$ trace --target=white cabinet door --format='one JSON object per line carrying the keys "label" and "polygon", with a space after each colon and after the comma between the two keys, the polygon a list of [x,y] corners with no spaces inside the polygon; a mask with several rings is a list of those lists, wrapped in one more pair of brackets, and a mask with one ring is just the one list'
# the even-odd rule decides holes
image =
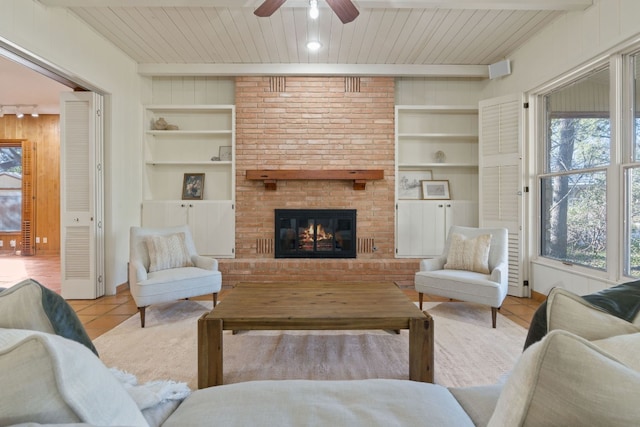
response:
{"label": "white cabinet door", "polygon": [[449,228],[453,225],[468,226],[477,226],[478,210],[478,203],[471,201],[457,201],[453,200],[435,201],[421,201],[398,201],[397,222],[397,235],[396,256],[401,257],[434,257],[442,254]]}
{"label": "white cabinet door", "polygon": [[200,255],[219,257],[233,257],[235,242],[235,217],[232,201],[144,201],[142,211],[142,223],[144,227],[167,227],[188,224],[197,250]]}
{"label": "white cabinet door", "polygon": [[397,229],[397,257],[422,257],[436,254],[437,251],[443,247],[445,239],[445,231],[447,211],[443,202],[423,201],[399,201],[398,206]]}
{"label": "white cabinet door", "polygon": [[188,206],[187,201],[182,202],[178,201],[144,201],[142,208],[142,225],[145,227],[168,227],[188,224]]}
{"label": "white cabinet door", "polygon": [[451,200],[445,205],[449,206],[449,215],[446,227],[446,233],[450,227],[454,225],[472,227],[478,227],[478,203],[473,201],[463,200]]}
{"label": "white cabinet door", "polygon": [[235,239],[235,217],[232,201],[215,201],[209,202],[193,203],[189,210],[189,217],[188,221],[199,254],[220,257],[233,257],[234,253]]}

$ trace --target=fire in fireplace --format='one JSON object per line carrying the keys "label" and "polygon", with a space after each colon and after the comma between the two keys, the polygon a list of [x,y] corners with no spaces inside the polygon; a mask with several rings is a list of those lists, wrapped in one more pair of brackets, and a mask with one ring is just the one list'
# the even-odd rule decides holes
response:
{"label": "fire in fireplace", "polygon": [[356,210],[342,209],[275,209],[275,258],[356,258]]}

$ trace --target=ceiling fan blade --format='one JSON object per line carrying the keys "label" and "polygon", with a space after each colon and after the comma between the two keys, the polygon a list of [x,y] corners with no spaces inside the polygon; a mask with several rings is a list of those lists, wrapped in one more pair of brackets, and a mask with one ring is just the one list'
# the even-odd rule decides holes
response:
{"label": "ceiling fan blade", "polygon": [[326,2],[338,17],[344,24],[351,22],[359,15],[359,12],[351,0],[325,0]]}
{"label": "ceiling fan blade", "polygon": [[255,15],[259,17],[268,17],[272,15],[278,8],[284,4],[286,0],[265,0],[254,12]]}

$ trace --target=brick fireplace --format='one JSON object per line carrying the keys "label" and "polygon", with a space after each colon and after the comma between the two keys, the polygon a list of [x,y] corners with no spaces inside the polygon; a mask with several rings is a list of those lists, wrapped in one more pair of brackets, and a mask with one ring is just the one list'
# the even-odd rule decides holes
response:
{"label": "brick fireplace", "polygon": [[[419,260],[394,259],[394,246],[394,79],[390,77],[335,77],[266,77],[236,77],[236,259],[220,259],[224,285],[229,286],[242,281],[392,281],[412,284]],[[357,209],[357,258],[343,259],[276,259],[274,253],[274,213],[276,209]],[[247,170],[332,170],[349,169],[368,170],[375,169],[384,171],[384,179],[368,181],[364,190],[356,190],[352,180],[278,180],[276,190],[267,188],[264,182],[246,179]]]}

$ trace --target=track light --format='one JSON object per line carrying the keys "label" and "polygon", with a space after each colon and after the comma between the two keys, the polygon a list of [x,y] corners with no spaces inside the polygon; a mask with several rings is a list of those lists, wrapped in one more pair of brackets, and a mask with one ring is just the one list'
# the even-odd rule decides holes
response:
{"label": "track light", "polygon": [[24,117],[26,111],[33,117],[39,117],[38,109],[38,105],[20,104],[14,104],[12,105],[0,105],[0,118],[7,114],[13,113],[16,117],[20,119]]}
{"label": "track light", "polygon": [[317,0],[310,0],[309,3],[310,6],[309,11],[309,17],[314,20],[318,18],[319,14],[318,4]]}

